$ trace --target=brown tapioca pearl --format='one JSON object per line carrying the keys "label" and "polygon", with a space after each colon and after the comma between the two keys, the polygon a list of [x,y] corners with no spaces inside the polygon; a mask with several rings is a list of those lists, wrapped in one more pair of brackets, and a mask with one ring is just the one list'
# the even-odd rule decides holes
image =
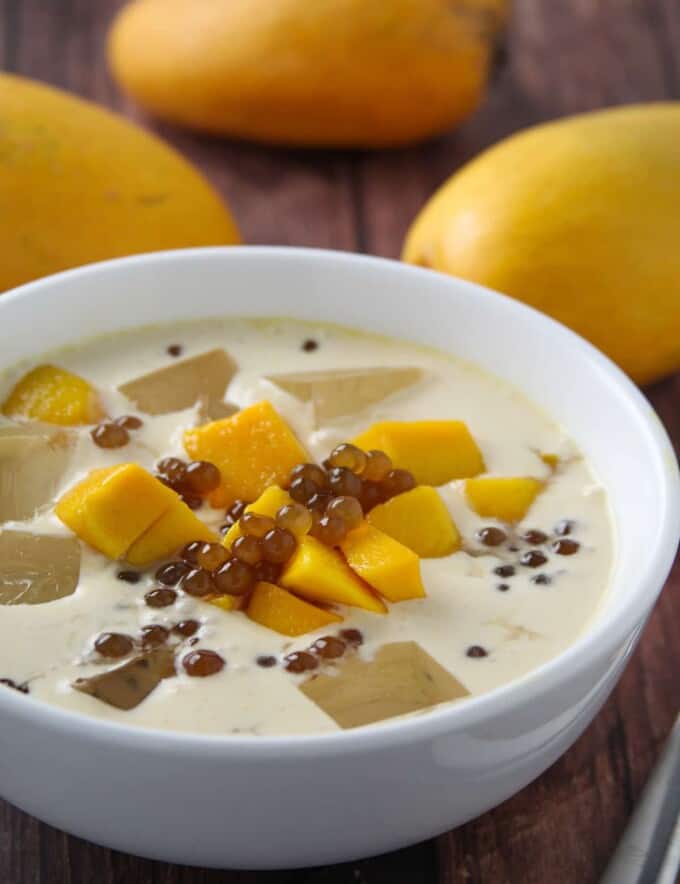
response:
{"label": "brown tapioca pearl", "polygon": [[200,623],[198,621],[191,619],[184,620],[177,623],[173,626],[172,631],[174,634],[179,635],[185,638],[188,638],[194,635],[200,627]]}
{"label": "brown tapioca pearl", "polygon": [[466,652],[466,656],[470,658],[482,658],[488,656],[488,651],[481,646],[477,645],[469,646]]}
{"label": "brown tapioca pearl", "polygon": [[331,468],[346,468],[356,474],[361,474],[367,463],[367,457],[364,451],[350,443],[343,443],[334,448],[328,459]]}
{"label": "brown tapioca pearl", "polygon": [[325,659],[335,659],[343,656],[346,650],[346,643],[341,639],[331,635],[318,638],[312,645],[310,649],[312,652]]}
{"label": "brown tapioca pearl", "polygon": [[225,661],[220,655],[213,651],[209,650],[197,650],[186,654],[182,659],[182,665],[185,671],[189,676],[196,677],[206,677],[220,672],[225,667]]}
{"label": "brown tapioca pearl", "polygon": [[276,526],[288,531],[295,536],[299,538],[309,533],[312,525],[312,516],[309,510],[303,505],[299,503],[293,503],[282,507],[277,513],[275,518]]}
{"label": "brown tapioca pearl", "polygon": [[533,568],[538,567],[544,564],[548,561],[547,557],[541,552],[537,550],[529,550],[521,555],[519,560],[522,565]]}
{"label": "brown tapioca pearl", "polygon": [[510,585],[506,583],[498,583],[496,587],[498,591],[505,592],[510,590]]}
{"label": "brown tapioca pearl", "polygon": [[272,562],[263,561],[256,564],[253,569],[254,578],[255,582],[260,582],[277,583],[282,571],[281,566]]}
{"label": "brown tapioca pearl", "polygon": [[197,510],[201,508],[203,504],[203,499],[201,496],[190,493],[183,493],[179,495],[181,499],[191,510]]}
{"label": "brown tapioca pearl", "polygon": [[186,468],[183,481],[189,491],[199,495],[205,495],[218,488],[221,482],[221,474],[219,468],[213,463],[206,461],[192,461]]}
{"label": "brown tapioca pearl", "polygon": [[217,589],[220,593],[236,596],[244,595],[250,591],[255,583],[255,572],[249,565],[233,557],[214,574],[214,583]]}
{"label": "brown tapioca pearl", "polygon": [[368,513],[376,506],[384,502],[385,498],[381,486],[377,481],[362,480],[362,491],[359,499],[364,513]]}
{"label": "brown tapioca pearl", "polygon": [[498,576],[505,578],[513,577],[516,572],[515,567],[511,565],[500,565],[493,569],[493,573]]}
{"label": "brown tapioca pearl", "polygon": [[525,532],[522,536],[522,540],[531,545],[537,546],[545,543],[548,539],[548,535],[541,531],[536,529],[532,529]]}
{"label": "brown tapioca pearl", "polygon": [[549,585],[552,581],[549,575],[543,573],[539,573],[531,578],[531,582],[540,585]]}
{"label": "brown tapioca pearl", "polygon": [[220,543],[212,543],[206,542],[201,546],[196,555],[196,563],[198,567],[210,572],[217,570],[220,567],[230,558],[229,552]]}
{"label": "brown tapioca pearl", "polygon": [[326,515],[321,517],[317,523],[313,525],[311,533],[315,538],[325,545],[333,547],[338,545],[346,538],[348,531],[347,525],[342,519]]}
{"label": "brown tapioca pearl", "polygon": [[297,542],[295,536],[290,532],[279,527],[275,527],[267,533],[261,541],[261,547],[264,560],[278,564],[282,564],[288,561],[295,551],[297,546]]}
{"label": "brown tapioca pearl", "polygon": [[361,475],[362,479],[377,482],[381,482],[393,468],[392,462],[388,455],[384,452],[379,450],[370,450],[366,455],[366,461]]}
{"label": "brown tapioca pearl", "polygon": [[245,535],[236,539],[232,546],[232,552],[233,556],[248,565],[255,565],[262,560],[263,556],[262,544],[262,540],[253,536],[246,536]]}
{"label": "brown tapioca pearl", "polygon": [[275,527],[275,522],[273,518],[267,516],[250,512],[244,514],[239,521],[240,530],[244,536],[252,536],[258,538],[262,538]]}
{"label": "brown tapioca pearl", "polygon": [[227,509],[226,514],[227,518],[234,522],[238,521],[244,513],[248,502],[241,500],[237,500]]}
{"label": "brown tapioca pearl", "polygon": [[321,515],[325,513],[328,504],[332,498],[331,493],[321,492],[312,496],[306,505],[306,509],[312,513],[317,513]]}
{"label": "brown tapioca pearl", "polygon": [[133,415],[124,415],[115,419],[114,423],[118,426],[122,427],[127,430],[135,430],[140,429],[143,425],[142,419]]}
{"label": "brown tapioca pearl", "polygon": [[273,656],[269,655],[259,655],[256,659],[256,663],[259,667],[266,668],[271,668],[277,665],[277,658]]}
{"label": "brown tapioca pearl", "polygon": [[476,537],[483,545],[491,547],[499,546],[507,540],[507,534],[501,529],[494,526],[486,526],[477,531]]}
{"label": "brown tapioca pearl", "polygon": [[559,521],[556,525],[554,529],[554,534],[558,536],[566,536],[571,534],[575,526],[574,520],[564,519]]}
{"label": "brown tapioca pearl", "polygon": [[100,424],[91,430],[91,437],[97,446],[104,449],[115,449],[123,447],[128,444],[130,439],[128,431],[123,427],[111,422],[105,422]]}
{"label": "brown tapioca pearl", "polygon": [[401,469],[394,469],[388,473],[381,483],[381,488],[385,497],[388,499],[415,488],[417,484],[415,478],[409,471]]}
{"label": "brown tapioca pearl", "polygon": [[329,488],[334,496],[346,496],[360,498],[362,493],[363,485],[361,478],[348,469],[340,467],[333,467],[328,474],[329,480]]}
{"label": "brown tapioca pearl", "polygon": [[146,593],[144,597],[146,603],[149,607],[158,608],[168,607],[174,604],[177,598],[177,592],[169,588],[163,587],[159,587]]}
{"label": "brown tapioca pearl", "polygon": [[319,487],[309,479],[302,477],[298,477],[291,482],[288,491],[292,499],[298,503],[305,504],[319,492]]}
{"label": "brown tapioca pearl", "polygon": [[518,552],[520,548],[520,547],[517,546],[513,544],[508,546],[508,551],[513,552]]}
{"label": "brown tapioca pearl", "polygon": [[200,568],[196,568],[188,572],[183,578],[181,583],[181,587],[184,592],[195,597],[203,597],[215,592],[216,585],[210,573]]}
{"label": "brown tapioca pearl", "polygon": [[227,521],[219,526],[218,530],[221,536],[225,536],[233,525],[235,523],[232,521]]}
{"label": "brown tapioca pearl", "polygon": [[551,549],[558,555],[568,556],[576,554],[580,548],[580,544],[575,540],[567,538],[562,538],[557,540],[551,545]]}
{"label": "brown tapioca pearl", "polygon": [[294,652],[284,657],[284,668],[288,671],[296,674],[316,669],[319,665],[318,659],[310,653],[303,651]]}
{"label": "brown tapioca pearl", "polygon": [[142,627],[140,642],[143,647],[157,647],[167,642],[170,634],[169,630],[161,625],[157,624],[153,624]]}
{"label": "brown tapioca pearl", "polygon": [[346,643],[357,647],[363,644],[364,638],[362,632],[355,628],[348,628],[340,630],[339,635]]}
{"label": "brown tapioca pearl", "polygon": [[302,463],[294,467],[290,475],[291,484],[295,480],[301,478],[307,479],[313,483],[317,488],[317,490],[326,490],[328,486],[328,478],[324,469],[316,463]]}
{"label": "brown tapioca pearl", "polygon": [[197,540],[189,543],[181,550],[180,555],[181,559],[186,563],[193,565],[197,564],[197,556],[205,541]]}
{"label": "brown tapioca pearl", "polygon": [[312,338],[308,338],[303,341],[301,345],[301,349],[305,352],[313,352],[317,350],[320,346],[318,341]]}
{"label": "brown tapioca pearl", "polygon": [[328,504],[326,510],[326,514],[328,518],[338,518],[343,521],[347,529],[351,530],[359,526],[363,519],[363,511],[360,503],[355,497],[334,497]]}
{"label": "brown tapioca pearl", "polygon": [[186,470],[187,464],[179,458],[173,457],[165,457],[156,464],[156,470],[164,476],[174,484],[178,484],[183,481]]}
{"label": "brown tapioca pearl", "polygon": [[173,561],[165,564],[159,567],[155,574],[155,579],[166,586],[176,586],[180,581],[191,569],[189,565],[184,561]]}
{"label": "brown tapioca pearl", "polygon": [[142,577],[141,573],[137,571],[133,570],[122,570],[118,571],[116,575],[117,579],[130,584],[135,584],[139,583]]}
{"label": "brown tapioca pearl", "polygon": [[173,344],[168,346],[166,351],[170,356],[174,357],[178,357],[182,354],[183,350],[182,346],[178,344]]}
{"label": "brown tapioca pearl", "polygon": [[130,636],[119,633],[108,632],[102,634],[97,637],[94,643],[94,649],[102,656],[109,658],[119,658],[131,653],[134,647],[134,641]]}

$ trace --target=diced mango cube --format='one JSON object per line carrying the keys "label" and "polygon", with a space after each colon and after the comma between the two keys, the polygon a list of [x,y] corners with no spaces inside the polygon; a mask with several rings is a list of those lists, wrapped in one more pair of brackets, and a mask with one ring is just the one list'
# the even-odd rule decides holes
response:
{"label": "diced mango cube", "polygon": [[136,463],[128,463],[91,472],[86,479],[65,493],[56,504],[55,514],[83,540],[112,559],[120,558],[145,531],[176,503],[177,495]]}
{"label": "diced mango cube", "polygon": [[22,377],[15,386],[2,406],[2,413],[8,416],[21,416],[54,424],[69,426],[95,423],[103,417],[104,413],[98,394],[92,386],[82,378],[70,372],[52,365],[43,365],[37,367]]}
{"label": "diced mango cube", "polygon": [[395,466],[412,472],[418,484],[439,486],[452,480],[475,476],[484,471],[485,467],[481,452],[464,422],[452,420],[427,420],[408,422],[388,421],[376,423],[353,440],[354,444],[365,450],[378,449],[387,453]]}
{"label": "diced mango cube", "polygon": [[371,525],[365,523],[349,533],[341,544],[341,548],[351,569],[389,601],[395,602],[424,597],[426,593],[421,578],[419,557],[410,549]]}
{"label": "diced mango cube", "polygon": [[559,464],[559,457],[557,454],[549,453],[541,453],[540,457],[543,462],[552,469],[556,469]]}
{"label": "diced mango cube", "polygon": [[271,583],[259,582],[251,596],[246,612],[249,618],[263,626],[287,636],[296,636],[313,631],[333,623],[341,622],[343,618],[335,613],[318,607]]}
{"label": "diced mango cube", "polygon": [[125,558],[131,564],[138,566],[145,566],[160,559],[170,556],[188,543],[197,540],[212,542],[218,542],[218,536],[178,497],[171,507],[138,538],[127,551]]}
{"label": "diced mango cube", "polygon": [[297,549],[287,564],[280,578],[280,583],[297,594],[311,600],[326,603],[337,603],[361,608],[378,613],[386,613],[387,609],[382,601],[350,568],[340,553],[309,536],[301,538]]}
{"label": "diced mango cube", "polygon": [[204,600],[216,607],[217,607],[226,612],[238,610],[242,607],[242,597],[225,594],[224,595],[214,596]]}
{"label": "diced mango cube", "polygon": [[[247,506],[244,512],[252,512],[262,515],[274,517],[280,508],[293,502],[288,492],[276,485],[272,485],[263,492],[257,500]],[[230,549],[236,539],[242,535],[238,521],[230,527],[224,538],[223,544],[226,548]]]}
{"label": "diced mango cube", "polygon": [[185,431],[184,442],[187,453],[194,459],[207,460],[216,464],[221,470],[223,484],[209,497],[213,507],[226,507],[238,499],[255,501],[269,485],[285,483],[294,465],[308,460],[308,456],[289,427],[268,401],[261,401],[227,418]]}
{"label": "diced mango cube", "polygon": [[523,519],[535,498],[543,488],[543,484],[540,480],[529,477],[496,478],[491,476],[466,480],[465,492],[469,505],[480,516],[507,522],[516,522]]}
{"label": "diced mango cube", "polygon": [[438,557],[450,555],[460,547],[460,535],[455,524],[438,492],[430,486],[422,485],[407,492],[400,494],[384,503],[373,508],[367,516],[368,523],[403,544],[422,558]]}

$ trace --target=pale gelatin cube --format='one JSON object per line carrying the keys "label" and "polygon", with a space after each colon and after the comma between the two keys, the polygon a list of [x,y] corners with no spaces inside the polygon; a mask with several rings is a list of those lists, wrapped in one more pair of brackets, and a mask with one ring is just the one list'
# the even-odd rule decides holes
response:
{"label": "pale gelatin cube", "polygon": [[230,382],[237,370],[236,362],[222,349],[215,349],[199,355],[174,363],[121,385],[119,389],[140,411],[152,415],[165,414],[186,409],[200,403],[200,415],[205,420],[217,420],[235,413],[237,407],[224,402],[224,396]]}
{"label": "pale gelatin cube", "polygon": [[423,375],[422,369],[415,367],[378,367],[293,373],[269,376],[268,380],[301,401],[312,403],[317,426],[328,420],[338,417],[355,414],[420,381]]}
{"label": "pale gelatin cube", "polygon": [[469,691],[450,673],[439,664],[415,641],[389,643],[381,647],[372,660],[366,661],[356,657],[347,658],[340,664],[337,674],[323,674],[313,676],[300,685],[300,690],[340,726],[346,729],[377,722],[400,715],[425,710],[439,703],[460,699],[469,695]]}
{"label": "pale gelatin cube", "polygon": [[36,511],[52,502],[72,454],[74,438],[68,431],[36,423],[8,423],[0,427],[0,523],[11,521],[22,521],[33,517]]}
{"label": "pale gelatin cube", "polygon": [[6,605],[27,604],[41,604],[54,601],[72,594],[77,587],[80,571],[81,551],[77,538],[34,534],[26,532],[5,530],[0,533],[0,604]]}
{"label": "pale gelatin cube", "polygon": [[174,652],[171,648],[161,647],[138,655],[122,665],[97,675],[76,680],[72,686],[75,690],[88,694],[109,705],[122,710],[130,710],[139,705],[157,686],[163,679],[175,676]]}

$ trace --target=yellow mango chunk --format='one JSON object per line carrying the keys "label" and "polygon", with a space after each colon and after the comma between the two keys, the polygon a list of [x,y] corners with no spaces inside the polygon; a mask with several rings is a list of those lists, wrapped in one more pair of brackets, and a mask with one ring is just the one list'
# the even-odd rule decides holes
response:
{"label": "yellow mango chunk", "polygon": [[551,453],[541,453],[540,457],[543,462],[552,469],[556,469],[559,464],[559,456],[555,454]]}
{"label": "yellow mango chunk", "polygon": [[353,440],[354,444],[365,450],[378,449],[387,453],[395,466],[412,472],[418,484],[438,486],[453,480],[475,476],[485,470],[484,462],[480,451],[464,422],[451,420],[406,422],[390,421],[376,423]]}
{"label": "yellow mango chunk", "polygon": [[255,501],[269,485],[285,483],[293,467],[309,458],[289,427],[268,401],[261,401],[231,416],[185,432],[184,443],[187,453],[195,460],[207,460],[216,464],[222,472],[222,484],[209,498],[214,507],[226,507],[238,499]]}
{"label": "yellow mango chunk", "polygon": [[410,549],[371,525],[365,523],[350,532],[341,544],[341,548],[351,569],[389,601],[398,602],[426,596],[420,572],[420,561],[418,556]]}
{"label": "yellow mango chunk", "polygon": [[507,522],[516,522],[523,519],[532,503],[543,487],[543,483],[539,480],[529,477],[504,478],[484,477],[482,478],[468,479],[465,484],[465,492],[467,500],[472,509],[480,516],[492,518]]}
{"label": "yellow mango chunk", "polygon": [[461,540],[458,530],[443,501],[435,489],[430,486],[422,485],[399,495],[372,509],[367,516],[367,522],[407,547],[422,558],[447,556],[459,549]]}
{"label": "yellow mango chunk", "polygon": [[239,610],[241,606],[241,599],[242,598],[226,594],[225,595],[215,596],[204,600],[226,612],[237,610]]}
{"label": "yellow mango chunk", "polygon": [[69,426],[96,423],[105,415],[97,393],[87,381],[72,373],[52,365],[43,365],[37,367],[21,378],[10,393],[2,407],[2,413],[8,416],[21,416],[54,424]]}
{"label": "yellow mango chunk", "polygon": [[296,636],[313,631],[333,623],[341,622],[343,618],[337,614],[320,608],[271,583],[259,582],[251,596],[246,612],[248,617],[259,624],[287,636]]}
{"label": "yellow mango chunk", "polygon": [[[262,515],[274,517],[280,508],[293,502],[288,492],[276,485],[272,485],[263,492],[257,500],[247,506],[244,512],[252,512]],[[242,535],[238,521],[230,527],[224,538],[223,544],[226,548],[230,549],[236,539]]]}
{"label": "yellow mango chunk", "polygon": [[91,472],[86,479],[65,493],[56,504],[55,513],[71,530],[87,543],[110,558],[116,559],[122,556],[147,529],[175,504],[178,498],[174,492],[137,464],[129,463]]}
{"label": "yellow mango chunk", "polygon": [[313,537],[305,536],[300,541],[296,551],[287,564],[280,578],[280,582],[283,586],[308,599],[325,603],[337,603],[361,608],[378,613],[386,613],[387,609],[381,599],[357,577],[340,554],[336,550],[326,546]]}
{"label": "yellow mango chunk", "polygon": [[188,543],[197,540],[212,542],[218,542],[219,538],[183,501],[178,498],[173,505],[134,542],[125,555],[126,560],[132,565],[144,566],[173,554]]}

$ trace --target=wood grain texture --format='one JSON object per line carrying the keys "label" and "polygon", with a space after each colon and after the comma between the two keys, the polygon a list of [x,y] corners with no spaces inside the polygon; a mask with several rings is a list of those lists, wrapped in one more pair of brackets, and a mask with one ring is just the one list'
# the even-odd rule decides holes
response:
{"label": "wood grain texture", "polygon": [[[0,66],[68,89],[122,111],[159,132],[199,165],[228,199],[249,243],[280,243],[359,250],[396,258],[408,223],[431,192],[461,164],[496,140],[533,122],[604,105],[680,97],[680,2],[674,0],[517,0],[509,37],[509,58],[483,108],[460,130],[430,143],[408,149],[370,154],[278,150],[202,138],[152,124],[119,95],[107,75],[103,59],[104,33],[121,0],[0,0]],[[0,802],[0,884],[299,884],[588,884],[597,880],[623,828],[680,705],[679,655],[680,639],[680,571],[677,567],[612,698],[577,744],[541,778],[499,808],[436,841],[363,862],[300,872],[262,873],[205,871],[143,861],[91,845],[50,828]],[[680,377],[649,388],[648,394],[680,449]]]}

